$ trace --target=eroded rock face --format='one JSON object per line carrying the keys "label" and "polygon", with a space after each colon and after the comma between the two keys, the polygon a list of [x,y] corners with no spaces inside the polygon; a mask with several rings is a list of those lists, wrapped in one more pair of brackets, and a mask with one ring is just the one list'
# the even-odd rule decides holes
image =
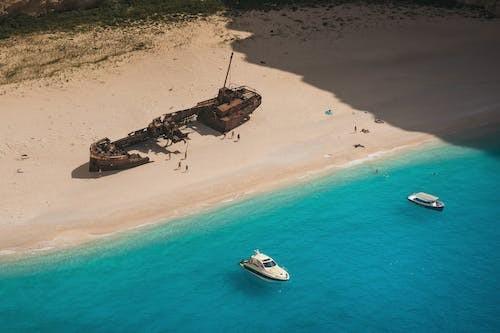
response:
{"label": "eroded rock face", "polygon": [[0,15],[6,15],[25,14],[35,16],[42,15],[52,11],[64,11],[80,9],[86,9],[95,7],[104,0],[0,0]]}

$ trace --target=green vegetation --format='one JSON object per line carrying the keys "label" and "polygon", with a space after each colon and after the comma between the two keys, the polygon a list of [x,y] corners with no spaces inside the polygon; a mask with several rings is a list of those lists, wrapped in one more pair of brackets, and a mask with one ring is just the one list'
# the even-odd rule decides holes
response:
{"label": "green vegetation", "polygon": [[[285,6],[296,7],[361,2],[354,0],[240,0],[103,0],[99,7],[87,10],[62,12],[60,13],[52,12],[39,17],[33,17],[26,15],[19,15],[12,17],[0,17],[0,38],[5,38],[16,35],[24,35],[37,32],[81,31],[89,28],[116,26],[146,21],[157,21],[168,22],[188,19],[202,15],[208,15],[220,11],[235,11],[256,9],[265,10],[279,9]],[[367,0],[362,2],[369,3],[380,3],[417,4],[448,7],[463,6],[452,0],[409,0],[405,1],[387,0]]]}
{"label": "green vegetation", "polygon": [[62,12],[52,12],[39,17],[34,17],[26,15],[21,15],[0,18],[0,39],[16,35],[23,35],[36,32],[81,31],[89,27],[100,27],[126,25],[135,22],[149,20],[174,21],[189,18],[195,15],[200,15],[212,14],[225,8],[221,0],[216,0],[104,0],[99,7],[86,10]]}

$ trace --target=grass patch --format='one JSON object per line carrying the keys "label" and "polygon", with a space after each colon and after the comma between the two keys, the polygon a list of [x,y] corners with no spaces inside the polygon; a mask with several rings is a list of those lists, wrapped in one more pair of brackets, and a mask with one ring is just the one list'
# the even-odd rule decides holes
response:
{"label": "grass patch", "polygon": [[88,28],[121,26],[145,20],[172,21],[189,18],[193,16],[212,14],[225,8],[222,0],[104,0],[99,7],[86,10],[62,12],[52,12],[39,17],[20,15],[0,18],[0,38],[7,38],[12,36],[29,34],[39,32],[43,33],[50,32],[73,31],[77,32],[87,30]]}
{"label": "grass patch", "polygon": [[151,48],[153,36],[144,30],[139,33],[134,29],[113,29],[109,28],[99,30],[76,33],[60,32],[52,34],[36,34],[29,36],[11,38],[0,42],[0,85],[20,82],[26,80],[52,76],[67,69],[76,68],[86,65],[98,64],[107,60],[112,57],[119,56],[130,52]]}
{"label": "grass patch", "polygon": [[166,22],[182,20],[201,15],[208,15],[225,10],[230,11],[251,10],[255,9],[262,10],[269,10],[287,7],[315,6],[329,4],[335,5],[348,3],[389,4],[396,4],[400,5],[411,4],[451,8],[465,6],[453,0],[370,0],[363,1],[343,0],[215,0],[103,0],[99,7],[82,11],[52,12],[39,17],[34,17],[26,15],[20,15],[8,17],[0,17],[0,39],[18,35],[40,32],[79,31],[97,27],[121,26],[144,21],[159,21]]}

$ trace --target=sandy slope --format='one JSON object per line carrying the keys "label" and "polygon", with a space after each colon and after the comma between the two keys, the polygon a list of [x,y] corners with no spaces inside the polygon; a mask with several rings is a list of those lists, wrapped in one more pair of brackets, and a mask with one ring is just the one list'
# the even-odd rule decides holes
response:
{"label": "sandy slope", "polygon": [[[133,57],[117,67],[95,72],[79,71],[78,78],[62,85],[41,81],[0,90],[0,219],[0,249],[2,253],[76,244],[103,235],[167,217],[188,213],[220,201],[267,189],[282,182],[300,178],[309,171],[342,164],[374,153],[437,138],[451,140],[447,133],[469,127],[498,124],[500,111],[500,33],[500,20],[484,21],[454,16],[438,18],[417,17],[385,22],[377,14],[356,19],[357,24],[339,30],[323,24],[353,11],[334,12],[316,8],[297,12],[254,13],[234,20],[215,18],[172,30],[160,39],[154,52]],[[181,143],[167,149],[180,151],[169,160],[163,143],[138,147],[156,162],[144,166],[95,178],[86,171],[89,143],[104,136],[114,139],[143,126],[160,114],[191,106],[197,101],[214,96],[223,80],[229,54],[233,48],[236,52],[230,79],[232,83],[253,86],[263,95],[263,103],[248,123],[237,129],[243,138],[237,143],[202,126],[192,127],[188,149],[189,173],[174,170],[187,147]],[[371,130],[369,134],[353,133],[354,126]],[[374,114],[386,120],[386,124],[374,124]],[[354,143],[363,143],[367,149],[353,149]],[[332,117],[324,114],[326,109],[334,110]]]}

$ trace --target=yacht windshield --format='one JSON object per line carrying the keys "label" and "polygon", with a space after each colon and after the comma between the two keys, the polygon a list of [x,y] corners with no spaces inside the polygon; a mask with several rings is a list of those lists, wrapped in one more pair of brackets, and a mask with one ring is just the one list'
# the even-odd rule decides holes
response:
{"label": "yacht windshield", "polygon": [[272,261],[268,261],[263,263],[265,267],[271,267],[276,266],[276,263],[275,262],[271,260]]}

